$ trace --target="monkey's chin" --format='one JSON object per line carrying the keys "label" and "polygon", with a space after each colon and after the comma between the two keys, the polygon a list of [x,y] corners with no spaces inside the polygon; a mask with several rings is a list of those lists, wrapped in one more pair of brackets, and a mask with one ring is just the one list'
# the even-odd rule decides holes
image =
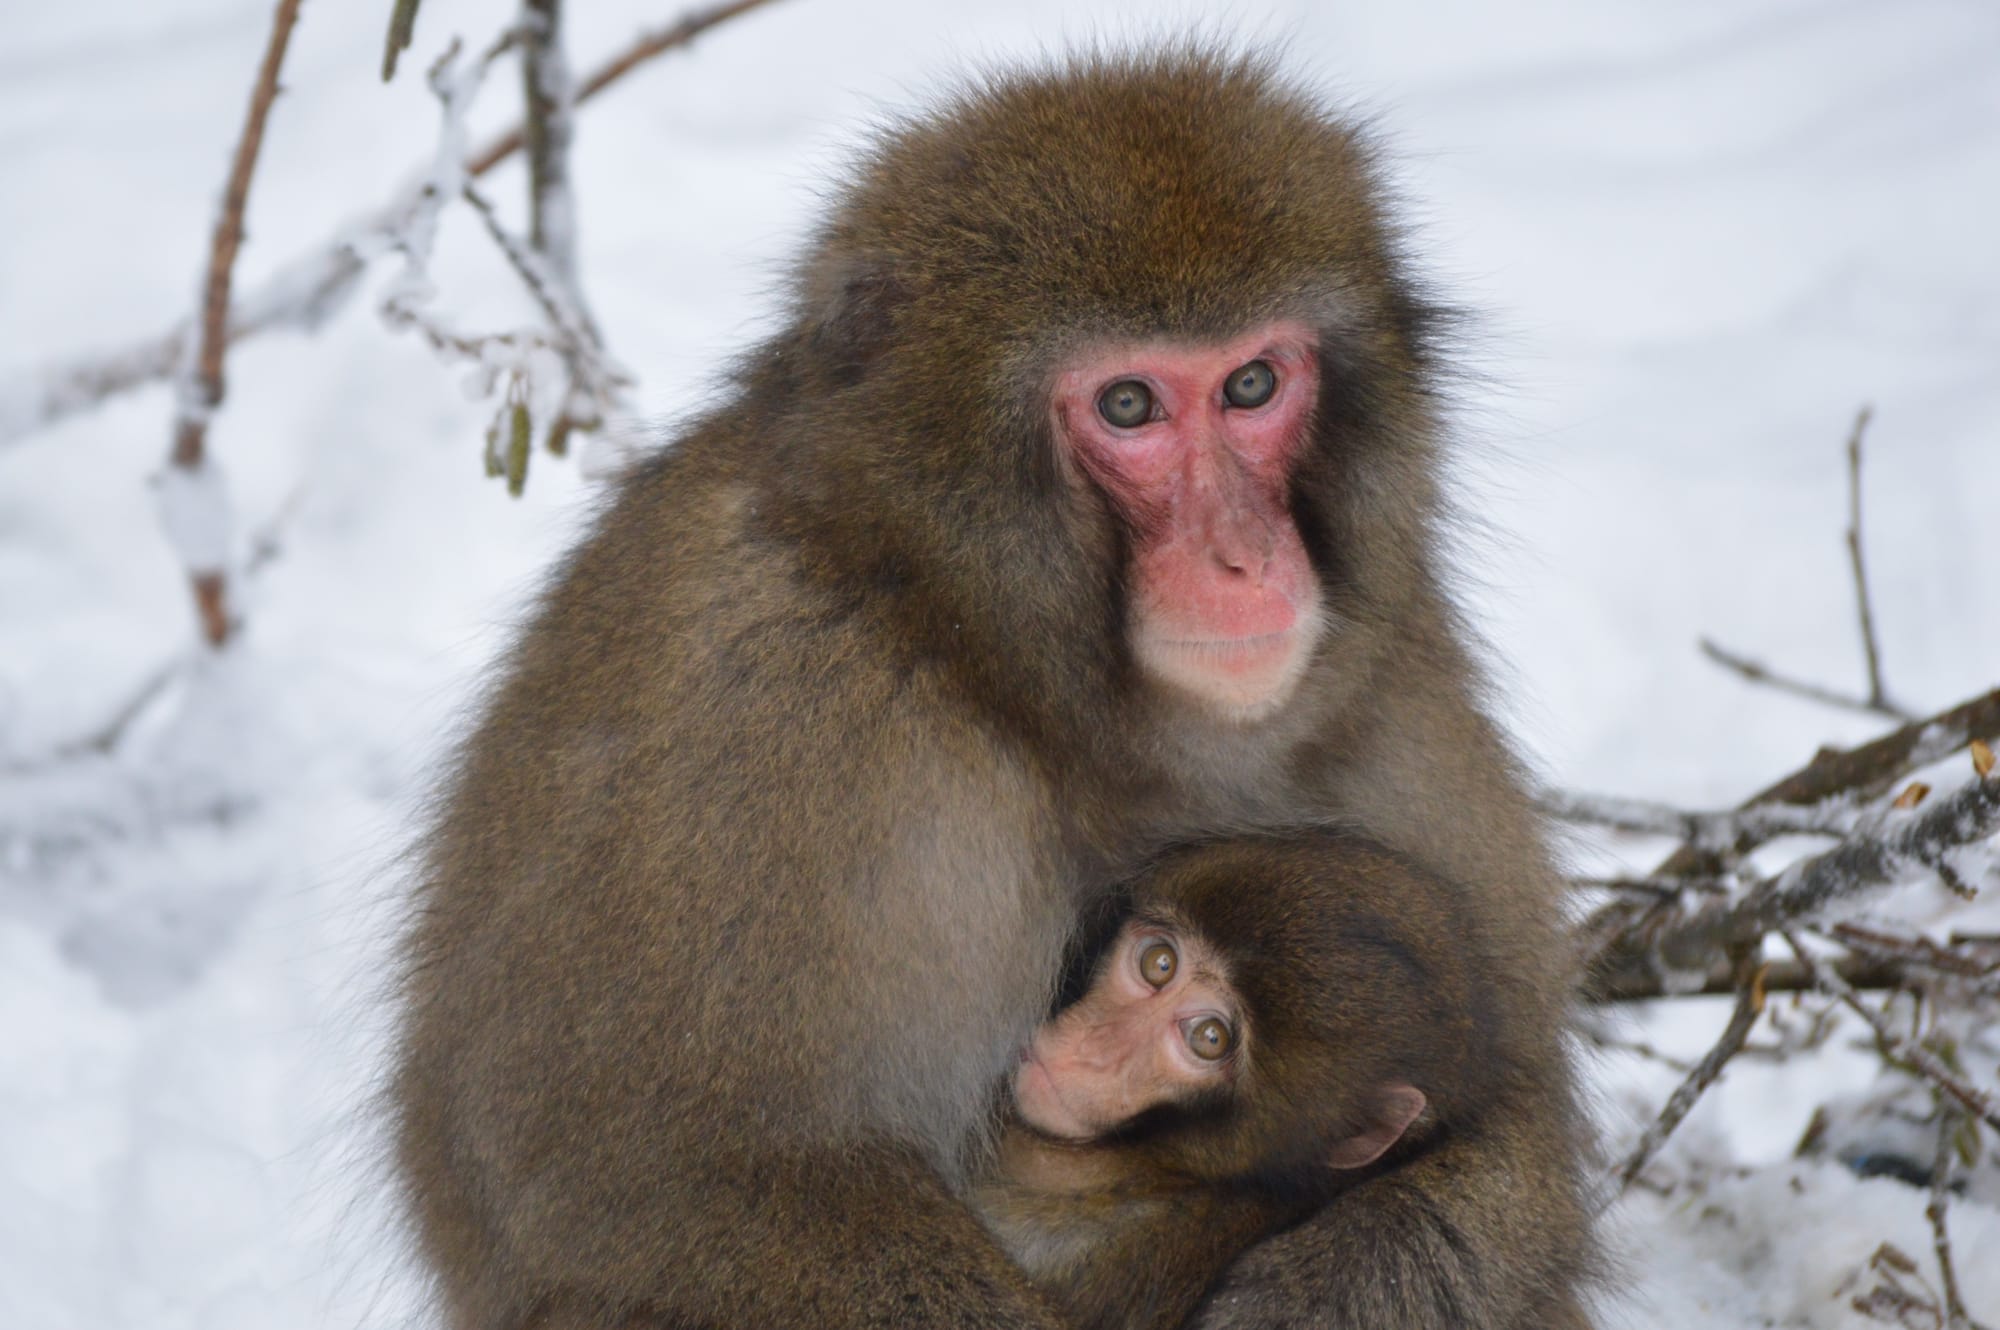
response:
{"label": "monkey's chin", "polygon": [[1323,618],[1317,606],[1311,606],[1285,631],[1240,638],[1203,638],[1175,632],[1171,627],[1143,626],[1135,636],[1134,649],[1140,667],[1152,678],[1178,695],[1190,698],[1216,717],[1238,723],[1253,723],[1273,715],[1289,701],[1305,671],[1322,632]]}
{"label": "monkey's chin", "polygon": [[1091,1139],[1096,1133],[1075,1114],[1064,1101],[1048,1068],[1030,1052],[1025,1051],[1014,1081],[1015,1107],[1022,1121],[1039,1133],[1058,1140],[1081,1141]]}

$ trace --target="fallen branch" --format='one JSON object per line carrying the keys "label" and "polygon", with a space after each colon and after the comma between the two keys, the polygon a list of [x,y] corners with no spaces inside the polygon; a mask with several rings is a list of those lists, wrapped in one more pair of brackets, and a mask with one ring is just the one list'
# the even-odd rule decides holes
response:
{"label": "fallen branch", "polygon": [[[286,266],[232,308],[226,326],[230,345],[277,328],[316,328],[354,287],[367,262],[381,252],[402,225],[411,201],[405,192],[389,204]],[[32,374],[34,388],[0,394],[21,401],[19,409],[0,416],[0,445],[16,441],[139,388],[171,378],[184,361],[191,329],[182,323],[158,336],[130,343],[113,352],[87,354]],[[581,105],[656,57],[688,46],[711,27],[774,2],[770,0],[734,0],[695,11],[663,28],[643,33],[579,83],[575,102]],[[466,160],[467,175],[478,179],[521,150],[525,133],[519,125],[488,142]]]}

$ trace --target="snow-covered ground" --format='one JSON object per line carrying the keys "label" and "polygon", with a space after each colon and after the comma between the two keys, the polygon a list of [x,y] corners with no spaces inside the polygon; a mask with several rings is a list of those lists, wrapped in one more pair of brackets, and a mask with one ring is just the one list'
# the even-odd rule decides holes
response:
{"label": "snow-covered ground", "polygon": [[[1843,552],[1843,438],[1858,405],[1874,404],[1867,484],[1872,570],[1890,686],[1916,709],[1947,705],[2000,679],[2000,242],[2000,13],[1984,0],[1706,0],[1670,5],[1579,0],[1235,3],[1218,12],[1063,0],[787,0],[636,76],[582,113],[576,167],[584,277],[611,346],[640,376],[641,410],[668,421],[700,399],[707,373],[762,326],[777,268],[811,218],[819,180],[872,113],[913,100],[964,64],[1187,24],[1286,42],[1292,64],[1378,119],[1435,275],[1482,316],[1462,412],[1467,593],[1501,660],[1512,721],[1557,783],[1716,807],[1876,723],[1746,687],[1695,655],[1699,634],[1837,684],[1862,676]],[[188,599],[146,484],[166,452],[171,401],[156,388],[0,449],[0,1325],[23,1330],[173,1330],[400,1324],[414,1315],[371,1134],[401,849],[440,748],[538,577],[587,515],[593,492],[574,464],[539,458],[521,503],[479,474],[486,410],[414,338],[387,333],[364,296],[313,338],[280,333],[239,349],[212,438],[246,531],[276,521],[281,551],[249,588],[249,635],[227,660],[183,677],[112,760],[10,770],[92,730],[189,639]],[[9,8],[0,71],[0,426],[42,362],[162,329],[191,307],[212,209],[270,14],[267,0],[76,0]],[[1839,1051],[1787,1067],[1741,1066],[1696,1110],[1662,1161],[1676,1190],[1633,1195],[1613,1216],[1632,1291],[1606,1310],[1613,1327],[1856,1326],[1868,1255],[1885,1239],[1929,1262],[1921,1192],[1788,1156],[1814,1104],[1868,1083],[1872,1061]],[[251,201],[243,288],[386,196],[427,154],[435,116],[418,75],[452,31],[483,42],[507,6],[426,0],[410,65],[388,89],[375,76],[387,3],[307,4]],[[462,216],[448,223],[435,270],[443,309],[475,328],[522,317],[512,283]],[[1989,1194],[1953,1207],[1968,1302],[2000,1323],[2000,1211]],[[1620,1056],[1596,1073],[1613,1139],[1627,1141],[1674,1077]],[[602,0],[574,6],[571,52],[582,67],[673,6]],[[1631,1029],[1684,1054],[1706,1046],[1724,1009],[1686,1002]],[[513,112],[511,71],[481,104],[489,123]],[[514,203],[518,167],[492,181]]]}

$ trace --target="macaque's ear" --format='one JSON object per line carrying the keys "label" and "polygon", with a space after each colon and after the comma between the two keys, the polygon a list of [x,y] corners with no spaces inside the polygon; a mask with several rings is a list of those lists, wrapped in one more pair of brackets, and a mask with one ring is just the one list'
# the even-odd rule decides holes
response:
{"label": "macaque's ear", "polygon": [[807,278],[813,346],[841,381],[850,385],[861,380],[893,336],[896,311],[909,297],[886,259],[844,253],[824,261]]}
{"label": "macaque's ear", "polygon": [[1422,1092],[1407,1084],[1393,1084],[1383,1090],[1376,1102],[1373,1123],[1363,1132],[1338,1142],[1332,1148],[1327,1161],[1336,1169],[1360,1168],[1373,1162],[1394,1145],[1425,1109],[1427,1101]]}

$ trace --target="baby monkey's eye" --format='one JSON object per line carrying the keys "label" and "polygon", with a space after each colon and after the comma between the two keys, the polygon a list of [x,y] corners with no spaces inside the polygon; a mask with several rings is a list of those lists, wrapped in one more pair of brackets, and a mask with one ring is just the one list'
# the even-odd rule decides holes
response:
{"label": "baby monkey's eye", "polygon": [[1216,1017],[1207,1017],[1195,1022],[1186,1029],[1185,1037],[1191,1051],[1204,1061],[1218,1061],[1226,1057],[1233,1048],[1236,1039],[1228,1022]]}
{"label": "baby monkey's eye", "polygon": [[1142,949],[1139,959],[1140,973],[1145,982],[1155,989],[1163,988],[1173,977],[1177,969],[1178,960],[1176,951],[1169,943],[1157,941]]}

